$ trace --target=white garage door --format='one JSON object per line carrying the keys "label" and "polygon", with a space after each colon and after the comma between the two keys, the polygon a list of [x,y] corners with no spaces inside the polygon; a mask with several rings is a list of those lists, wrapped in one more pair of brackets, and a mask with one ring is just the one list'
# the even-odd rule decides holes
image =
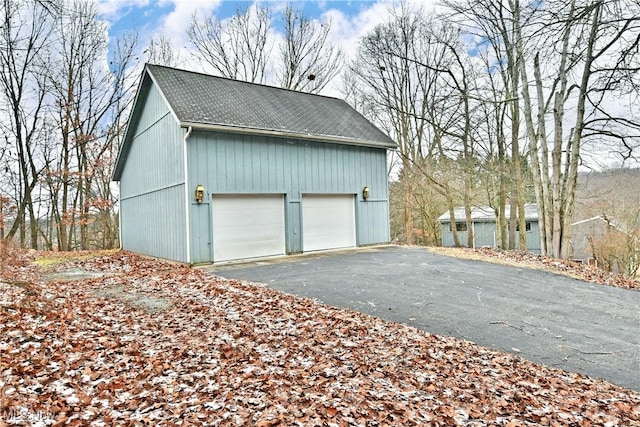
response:
{"label": "white garage door", "polygon": [[213,195],[213,228],[214,262],[278,255],[285,254],[285,238],[284,195]]}
{"label": "white garage door", "polygon": [[355,216],[354,195],[304,195],[302,200],[303,244],[303,252],[318,250],[351,247],[356,246]]}

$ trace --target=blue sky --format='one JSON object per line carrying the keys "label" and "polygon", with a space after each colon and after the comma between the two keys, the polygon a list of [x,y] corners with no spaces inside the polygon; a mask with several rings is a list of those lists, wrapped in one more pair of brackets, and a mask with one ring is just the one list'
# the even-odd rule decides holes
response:
{"label": "blue sky", "polygon": [[[192,47],[188,39],[187,31],[194,12],[200,17],[214,16],[220,19],[225,19],[253,5],[254,1],[197,0],[98,0],[99,18],[107,23],[112,41],[127,31],[136,30],[139,35],[139,52],[144,52],[152,37],[162,35],[169,37],[174,48],[179,51],[179,67],[207,72],[212,71],[201,68],[202,64],[193,63]],[[377,25],[387,21],[391,10],[400,6],[400,0],[313,0],[311,1],[289,1],[295,8],[303,10],[306,16],[321,21],[331,20],[331,30],[328,40],[333,44],[341,47],[348,59],[355,56],[358,40]],[[273,14],[273,29],[277,40],[282,29],[278,25],[279,20],[278,11],[283,10],[287,2],[282,0],[261,0],[259,4],[270,8]],[[331,86],[340,79],[336,80],[322,92],[327,95],[339,96],[338,88]],[[427,6],[437,0],[404,0],[410,3]]]}
{"label": "blue sky", "polygon": [[[245,9],[254,3],[250,1],[199,0],[98,0],[100,18],[108,23],[111,37],[116,37],[127,31],[135,28],[139,33],[143,49],[151,36],[162,34],[169,36],[175,45],[188,49],[187,29],[194,11],[201,16],[214,15],[222,20],[232,15],[239,9]],[[376,25],[386,20],[390,7],[399,6],[399,0],[314,0],[310,1],[290,1],[295,7],[303,10],[308,17],[320,20],[331,19],[332,29],[330,38],[333,43],[340,44],[348,55],[354,51],[357,40]],[[274,24],[277,32],[277,11],[282,9],[287,2],[280,0],[262,0],[259,4],[268,6],[275,14]],[[418,4],[427,4],[436,0],[409,0]]]}
{"label": "blue sky", "polygon": [[[139,28],[161,25],[166,17],[180,7],[181,2],[165,1],[121,1],[115,2],[107,0],[99,3],[110,12],[103,15],[111,24],[112,31],[117,34],[131,28],[134,24]],[[297,9],[301,9],[310,17],[321,18],[322,14],[332,9],[338,10],[347,16],[353,16],[377,3],[373,0],[362,0],[358,1],[301,1],[289,2]],[[230,17],[239,9],[243,10],[252,5],[251,1],[229,1],[211,2],[195,0],[191,2],[193,9],[197,8],[199,3],[205,10],[210,9],[218,18],[223,19]],[[261,4],[278,9],[284,3],[279,1],[262,1]],[[210,3],[214,8],[209,8]]]}

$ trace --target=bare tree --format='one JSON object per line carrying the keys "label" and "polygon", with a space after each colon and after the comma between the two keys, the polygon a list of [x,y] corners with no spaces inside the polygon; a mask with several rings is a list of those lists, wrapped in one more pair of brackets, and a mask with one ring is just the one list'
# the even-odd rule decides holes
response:
{"label": "bare tree", "polygon": [[273,43],[269,41],[269,33],[271,29],[271,13],[269,9],[256,4],[243,11],[239,10],[234,16],[225,21],[221,21],[214,17],[200,19],[194,13],[188,32],[189,39],[196,49],[195,56],[201,61],[211,66],[215,71],[224,77],[258,83],[264,83],[266,78],[266,70]]}
{"label": "bare tree", "polygon": [[[637,90],[637,79],[640,72],[640,5],[635,1],[617,0],[608,2],[574,0],[568,3],[550,2],[533,11],[541,16],[532,32],[545,36],[537,44],[533,63],[534,79],[531,84],[528,79],[528,67],[520,66],[523,78],[527,83],[523,88],[528,136],[531,144],[531,158],[536,180],[536,194],[540,211],[543,251],[553,256],[565,258],[569,256],[577,177],[584,146],[593,141],[604,143],[599,150],[615,151],[621,146],[632,152],[639,139],[640,124],[616,113],[611,101],[617,96],[622,96],[630,90]],[[546,125],[552,123],[552,131],[548,131]],[[535,91],[535,98],[530,95],[530,90]]]}
{"label": "bare tree", "polygon": [[0,113],[8,119],[0,121],[3,137],[0,142],[0,239],[9,240],[19,235],[21,244],[26,246],[29,237],[31,247],[67,249],[88,248],[94,239],[90,233],[92,223],[98,218],[106,232],[100,231],[103,246],[117,243],[117,227],[114,222],[114,196],[111,192],[110,175],[136,80],[131,76],[137,35],[128,35],[117,41],[112,56],[108,58],[109,40],[105,25],[97,19],[96,4],[84,1],[38,1],[4,0],[0,5],[1,18],[0,29],[0,87],[4,96],[0,99]]}
{"label": "bare tree", "polygon": [[29,216],[30,236],[30,247],[38,248],[38,231],[37,210],[34,199],[34,190],[38,184],[42,167],[39,149],[38,139],[44,115],[45,100],[47,89],[42,77],[45,66],[42,57],[50,42],[51,26],[51,10],[38,2],[11,0],[4,0],[0,7],[2,23],[0,25],[0,64],[1,68],[0,85],[3,94],[2,101],[7,118],[0,123],[4,136],[2,143],[5,160],[12,160],[5,164],[3,173],[16,175],[13,181],[14,198],[17,208],[12,225],[4,238],[10,240],[19,232],[21,245],[26,243],[26,216]]}
{"label": "bare tree", "polygon": [[[599,152],[603,150],[631,155],[640,141],[638,122],[616,113],[611,102],[613,94],[624,98],[625,93],[638,89],[637,78],[640,69],[638,48],[640,37],[639,4],[630,0],[616,0],[608,2],[597,0],[576,0],[565,2],[526,3],[519,0],[492,2],[482,0],[471,3],[466,1],[446,1],[460,23],[478,40],[477,49],[486,66],[487,81],[491,83],[490,101],[505,115],[495,115],[496,123],[509,132],[494,131],[500,159],[506,148],[510,149],[509,166],[511,215],[509,231],[509,248],[515,247],[514,231],[520,228],[520,248],[525,241],[523,207],[526,190],[521,157],[525,156],[530,162],[541,227],[541,245],[543,253],[559,257],[568,257],[577,173],[587,144],[600,143]],[[522,153],[520,141],[525,135],[530,146]],[[496,84],[492,73],[500,71],[501,81]],[[520,123],[524,119],[526,134],[522,133]],[[499,221],[502,208],[498,208]]]}
{"label": "bare tree", "polygon": [[420,84],[421,76],[412,59],[413,44],[418,38],[418,33],[424,18],[421,11],[416,12],[405,8],[400,13],[393,16],[389,22],[376,27],[360,41],[357,57],[349,68],[348,74],[358,81],[362,90],[363,103],[368,104],[367,110],[377,115],[377,121],[399,144],[398,152],[400,159],[399,181],[403,184],[403,212],[404,236],[407,243],[411,244],[413,237],[413,194],[414,180],[413,167],[420,151],[427,123],[422,119],[422,94]]}
{"label": "bare tree", "polygon": [[340,73],[344,60],[344,55],[341,49],[328,43],[328,36],[331,29],[331,21],[322,23],[309,19],[302,11],[294,9],[291,5],[287,5],[283,14],[284,28],[284,40],[280,48],[280,64],[276,71],[279,86],[288,89],[315,93],[319,92],[334,78]]}
{"label": "bare tree", "polygon": [[[521,15],[520,0],[512,0],[501,2],[482,0],[472,2],[467,0],[455,0],[444,2],[454,13],[455,17],[470,35],[483,42],[476,48],[479,57],[484,62],[487,87],[484,100],[485,108],[495,108],[500,114],[495,116],[488,111],[496,120],[493,124],[500,127],[491,132],[495,136],[500,176],[499,194],[496,199],[496,207],[499,239],[503,248],[516,249],[516,230],[518,230],[518,247],[525,250],[527,246],[524,209],[526,191],[522,170],[522,153],[520,141],[523,136],[520,125],[522,120],[520,92],[521,85],[520,65],[524,59],[524,52],[518,49],[519,35],[517,28],[528,18]],[[507,220],[504,216],[507,202],[511,207],[507,226]],[[494,74],[499,75],[499,80],[495,79]],[[504,240],[508,230],[508,240]]]}
{"label": "bare tree", "polygon": [[[356,76],[364,101],[360,105],[370,104],[366,111],[378,112],[374,119],[385,128],[399,144],[398,153],[401,161],[398,180],[404,185],[393,188],[403,191],[404,235],[407,242],[412,243],[415,214],[422,215],[426,213],[417,197],[421,186],[427,184],[444,198],[454,224],[454,208],[459,201],[465,205],[469,224],[473,189],[474,172],[466,169],[475,167],[472,116],[473,71],[470,62],[459,52],[464,52],[455,26],[440,23],[434,18],[427,18],[421,10],[413,10],[405,6],[395,13],[387,24],[380,25],[362,39],[356,60],[351,66],[347,75],[352,81]],[[467,226],[467,245],[473,245],[473,227]],[[435,221],[419,217],[421,225],[428,223],[435,226]],[[455,245],[460,245],[456,228],[452,229]]]}
{"label": "bare tree", "polygon": [[[476,151],[473,128],[475,88],[473,84],[475,70],[468,59],[461,54],[464,50],[456,31],[452,32],[444,28],[436,34],[434,42],[440,45],[442,50],[442,57],[450,58],[445,64],[429,63],[429,55],[423,60],[417,61],[419,65],[429,70],[446,83],[450,89],[446,91],[446,98],[441,98],[444,93],[434,94],[435,98],[430,105],[429,122],[434,128],[434,133],[440,140],[444,137],[455,141],[458,148],[457,164],[462,172],[463,189],[462,194],[467,234],[467,247],[473,247],[474,237],[471,214],[473,195],[476,177]],[[451,223],[455,224],[454,208],[452,204],[453,198],[447,190]],[[445,160],[447,156],[439,143],[440,160]],[[452,229],[456,241],[456,231]]]}
{"label": "bare tree", "polygon": [[504,101],[503,73],[495,73],[495,63],[493,55],[486,52],[479,52],[479,58],[484,66],[485,72],[480,85],[483,98],[478,107],[483,110],[481,116],[484,121],[478,124],[478,130],[481,134],[478,138],[480,149],[483,153],[483,165],[481,174],[479,175],[480,185],[486,193],[487,204],[496,212],[496,243],[499,248],[508,249],[509,245],[506,211],[510,185],[508,135],[508,104]]}
{"label": "bare tree", "polygon": [[174,46],[170,38],[165,35],[161,34],[152,37],[147,48],[144,52],[147,56],[147,62],[153,64],[171,67],[177,67],[182,61],[181,55]]}
{"label": "bare tree", "polygon": [[109,39],[104,24],[97,20],[97,12],[95,4],[79,0],[68,3],[68,8],[63,9],[57,20],[59,39],[57,60],[53,60],[49,76],[56,102],[56,109],[60,138],[57,152],[52,153],[52,162],[47,174],[52,200],[52,212],[56,228],[57,241],[59,250],[89,249],[89,226],[94,220],[92,211],[103,209],[108,201],[94,193],[97,176],[106,168],[105,157],[112,154],[115,139],[109,136],[109,129],[113,120],[118,120],[123,111],[113,111],[127,107],[123,99],[130,96],[127,90],[131,83],[129,66],[135,58],[133,54],[137,41],[137,36],[133,35],[118,41],[115,55],[108,61],[107,55]]}
{"label": "bare tree", "polygon": [[[220,20],[214,17],[200,19],[194,13],[188,32],[189,38],[196,50],[195,55],[198,60],[210,67],[218,74],[224,77],[252,82],[273,84],[287,89],[317,93],[321,91],[340,73],[344,60],[344,55],[341,49],[331,44],[329,38],[331,22],[320,23],[305,16],[303,12],[287,5],[282,13],[283,25],[282,42],[276,35],[272,20],[272,12],[267,8],[256,4],[243,10],[238,10],[236,14],[227,20]],[[278,45],[278,54],[273,53],[273,48]]]}

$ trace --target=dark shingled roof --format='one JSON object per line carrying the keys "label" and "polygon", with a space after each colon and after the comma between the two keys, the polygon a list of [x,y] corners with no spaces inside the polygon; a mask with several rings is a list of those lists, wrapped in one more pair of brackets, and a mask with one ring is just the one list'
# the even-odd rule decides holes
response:
{"label": "dark shingled roof", "polygon": [[340,99],[288,90],[155,65],[147,64],[146,69],[160,89],[168,103],[182,125],[208,125],[247,130],[284,133],[293,136],[332,140],[360,145],[396,148],[394,141],[372,124],[344,101]]}
{"label": "dark shingled roof", "polygon": [[154,84],[158,87],[181,127],[216,131],[261,134],[296,139],[390,149],[396,148],[396,143],[341,99],[293,91],[161,66],[147,64],[143,72],[125,135],[113,173],[113,180],[119,181],[130,150],[134,131],[140,119],[147,94]]}

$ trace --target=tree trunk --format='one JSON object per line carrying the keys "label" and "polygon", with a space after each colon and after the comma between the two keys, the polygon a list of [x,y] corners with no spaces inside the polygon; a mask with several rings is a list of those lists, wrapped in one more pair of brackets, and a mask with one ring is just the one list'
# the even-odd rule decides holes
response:
{"label": "tree trunk", "polygon": [[457,224],[455,216],[455,207],[452,198],[447,197],[447,199],[449,210],[450,230],[451,228],[452,235],[454,242],[454,247],[462,247],[459,237],[457,229]]}
{"label": "tree trunk", "polygon": [[590,30],[589,38],[587,42],[587,46],[578,99],[574,129],[567,148],[567,155],[569,158],[567,162],[568,167],[567,176],[565,182],[565,191],[566,195],[563,207],[564,215],[562,224],[564,232],[562,238],[560,256],[563,258],[567,258],[571,255],[570,251],[571,233],[571,224],[573,219],[575,195],[577,183],[580,149],[582,138],[582,134],[584,127],[585,109],[589,87],[589,82],[592,72],[592,66],[594,59],[594,46],[597,38],[599,25],[601,18],[602,2],[598,2],[594,7]]}

